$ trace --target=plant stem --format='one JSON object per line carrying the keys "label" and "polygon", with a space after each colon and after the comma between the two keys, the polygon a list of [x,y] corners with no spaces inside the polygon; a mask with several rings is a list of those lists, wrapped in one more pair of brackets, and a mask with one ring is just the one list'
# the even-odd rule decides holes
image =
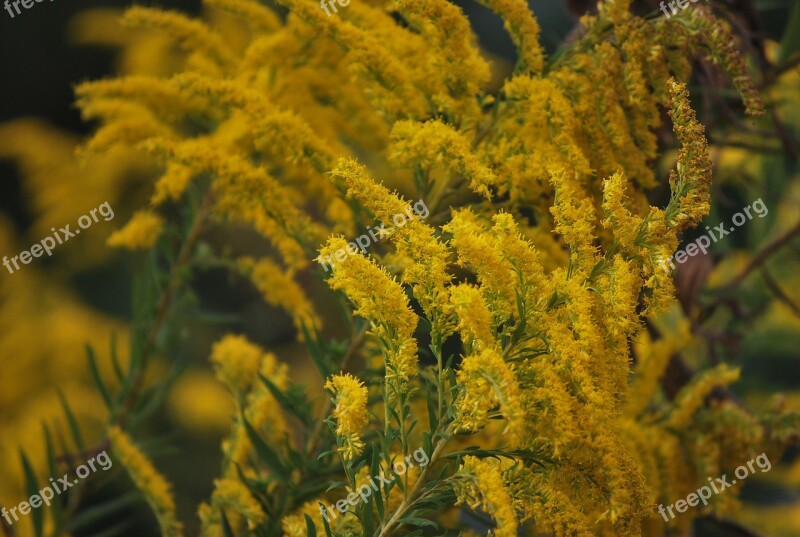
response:
{"label": "plant stem", "polygon": [[403,500],[387,523],[383,525],[378,537],[385,537],[389,536],[394,527],[405,513],[414,503],[417,498],[420,494],[428,476],[434,465],[438,460],[448,441],[443,437],[437,444],[430,458],[429,464],[422,470],[418,479],[415,484]]}

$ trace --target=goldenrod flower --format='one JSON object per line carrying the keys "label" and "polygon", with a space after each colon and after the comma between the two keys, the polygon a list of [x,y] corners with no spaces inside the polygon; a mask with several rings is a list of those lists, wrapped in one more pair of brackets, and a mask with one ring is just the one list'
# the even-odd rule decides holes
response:
{"label": "goldenrod flower", "polygon": [[670,175],[670,184],[674,194],[667,212],[668,222],[679,232],[690,226],[696,225],[709,211],[711,172],[711,162],[703,127],[696,119],[694,110],[690,106],[686,85],[670,79],[669,85],[671,98],[670,114],[676,136],[681,144],[678,156],[677,169]]}
{"label": "goldenrod flower", "polygon": [[303,327],[311,329],[322,325],[303,289],[293,278],[293,271],[285,271],[268,259],[261,259],[257,261],[251,258],[243,258],[239,260],[239,265],[248,273],[253,282],[264,297],[267,303],[285,310],[292,318],[299,334],[303,333]]}
{"label": "goldenrod flower", "polygon": [[215,367],[217,377],[235,393],[246,393],[252,385],[261,366],[264,352],[259,346],[250,343],[244,336],[228,335],[213,345],[210,359]]}
{"label": "goldenrod flower", "polygon": [[495,349],[487,348],[479,352],[465,357],[457,376],[463,387],[463,393],[457,402],[456,427],[471,432],[485,426],[490,410],[498,406],[503,416],[507,420],[505,432],[509,434],[512,446],[518,446],[526,435],[525,414],[521,406],[519,383],[512,368],[504,362],[502,357]]}
{"label": "goldenrod flower", "polygon": [[344,446],[339,449],[345,462],[351,460],[359,456],[363,450],[364,446],[361,436],[363,429],[368,424],[367,409],[368,391],[361,381],[349,374],[339,374],[332,377],[326,382],[325,387],[335,395],[335,405],[333,414],[337,421],[336,435],[343,438]]}
{"label": "goldenrod flower", "polygon": [[183,535],[182,526],[176,517],[176,508],[169,483],[156,471],[152,464],[127,435],[117,427],[113,427],[108,430],[108,435],[114,455],[125,468],[136,486],[144,495],[157,517],[162,533],[165,537],[175,537]]}
{"label": "goldenrod flower", "polygon": [[491,537],[516,537],[518,525],[512,499],[504,480],[500,462],[495,459],[480,459],[473,456],[466,456],[458,474],[468,479],[457,481],[456,490],[457,504],[465,503],[473,509],[481,508],[495,520],[497,526],[496,530],[488,532]]}
{"label": "goldenrod flower", "polygon": [[[255,530],[266,518],[261,506],[245,484],[238,479],[219,479],[214,481],[214,491],[211,498],[211,507],[217,511],[224,509],[230,522],[238,528],[243,526],[249,530]],[[207,523],[216,519],[212,514],[208,519]]]}
{"label": "goldenrod flower", "polygon": [[740,378],[740,369],[731,367],[726,364],[720,364],[716,368],[700,373],[697,379],[690,385],[684,388],[677,396],[674,408],[669,417],[669,426],[677,430],[681,430],[686,426],[703,403],[706,397],[714,388],[734,383]]}
{"label": "goldenrod flower", "polygon": [[474,347],[479,350],[485,347],[493,347],[495,343],[491,330],[493,322],[491,313],[483,299],[479,290],[475,287],[464,284],[455,286],[450,289],[450,297],[456,314],[458,318],[458,330],[461,334],[462,340],[468,349]]}
{"label": "goldenrod flower", "polygon": [[470,180],[470,187],[476,192],[487,198],[490,197],[489,187],[495,184],[497,180],[493,172],[481,162],[472,152],[469,140],[454,128],[440,121],[433,120],[423,123],[399,121],[394,124],[391,135],[392,145],[390,159],[407,167],[419,166],[425,169],[432,168],[439,163],[450,169],[451,173],[461,175]]}
{"label": "goldenrod flower", "polygon": [[320,250],[320,259],[335,258],[345,252],[345,258],[333,265],[333,276],[327,281],[334,290],[342,290],[356,306],[355,313],[369,320],[377,335],[385,339],[387,346],[386,378],[397,378],[404,383],[417,372],[416,343],[413,336],[418,320],[410,308],[407,297],[400,285],[375,263],[350,248],[343,238],[331,238],[325,247]]}
{"label": "goldenrod flower", "polygon": [[115,247],[123,247],[134,250],[137,249],[150,249],[161,235],[164,224],[163,218],[152,212],[146,210],[137,212],[123,228],[113,233],[107,240],[107,245]]}

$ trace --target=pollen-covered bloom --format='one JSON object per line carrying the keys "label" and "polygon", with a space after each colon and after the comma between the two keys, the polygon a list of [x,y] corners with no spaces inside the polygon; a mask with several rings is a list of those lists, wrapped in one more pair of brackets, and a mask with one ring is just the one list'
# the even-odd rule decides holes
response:
{"label": "pollen-covered bloom", "polygon": [[521,403],[519,383],[512,368],[495,349],[486,348],[481,351],[464,358],[461,369],[458,373],[458,380],[463,386],[463,393],[457,404],[457,410],[455,423],[457,428],[469,431],[477,430],[485,425],[491,410],[498,406],[503,417],[507,420],[506,430],[513,445],[518,445],[525,434],[525,416]]}
{"label": "pollen-covered bloom", "polygon": [[255,379],[261,365],[264,352],[261,348],[250,342],[244,336],[227,335],[213,346],[210,358],[215,367],[217,377],[235,393],[243,393],[249,390]]}
{"label": "pollen-covered bloom", "polygon": [[[356,306],[355,313],[369,320],[376,335],[380,337],[386,348],[386,377],[405,382],[417,373],[416,343],[413,336],[418,320],[410,307],[408,299],[402,287],[383,269],[366,257],[353,252],[345,260],[333,266],[333,276],[327,281],[334,290],[342,290]],[[327,244],[319,253],[323,257],[334,254],[337,250],[349,248],[345,239],[335,237],[328,240]]]}
{"label": "pollen-covered bloom", "polygon": [[465,503],[473,509],[481,508],[496,521],[497,529],[488,533],[492,537],[517,537],[518,522],[513,500],[504,480],[502,468],[503,463],[495,459],[482,459],[472,456],[466,456],[458,474],[463,478],[456,482],[456,490],[457,504]]}
{"label": "pollen-covered bloom", "polygon": [[325,387],[335,395],[335,405],[333,414],[337,422],[336,435],[341,437],[344,444],[339,450],[344,460],[349,461],[360,455],[364,447],[361,435],[368,422],[367,411],[368,390],[360,380],[349,374],[339,374],[331,377],[326,383]]}
{"label": "pollen-covered bloom", "polygon": [[144,454],[133,442],[127,434],[117,427],[111,427],[108,432],[108,436],[114,455],[126,469],[132,480],[145,497],[156,515],[162,532],[165,537],[177,537],[183,535],[182,526],[176,517],[176,508],[170,485],[162,475],[157,471],[149,460]]}
{"label": "pollen-covered bloom", "polygon": [[121,229],[115,232],[108,238],[107,243],[110,246],[127,248],[132,250],[141,249],[146,249],[151,248],[161,234],[164,223],[163,218],[147,209],[136,213],[126,225]]}

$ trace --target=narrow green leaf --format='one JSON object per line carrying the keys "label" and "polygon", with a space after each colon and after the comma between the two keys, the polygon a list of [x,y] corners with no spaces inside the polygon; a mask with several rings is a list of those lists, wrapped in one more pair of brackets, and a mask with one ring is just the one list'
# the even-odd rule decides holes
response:
{"label": "narrow green leaf", "polygon": [[70,520],[67,526],[67,531],[72,534],[85,532],[91,527],[109,518],[113,515],[117,515],[127,507],[135,504],[140,501],[142,497],[140,492],[136,490],[127,493],[119,497],[104,503],[81,510],[74,518]]}
{"label": "narrow green leaf", "polygon": [[113,368],[118,381],[122,383],[125,377],[123,372],[119,361],[119,357],[117,351],[117,342],[116,333],[112,331],[110,341],[110,354]]}
{"label": "narrow green leaf", "polygon": [[[35,495],[39,492],[37,479],[32,467],[27,457],[24,452],[20,451],[21,458],[26,480],[26,492],[29,498],[29,499]],[[36,537],[42,537],[43,533],[43,512],[41,507],[37,508],[31,506],[31,514]]]}
{"label": "narrow green leaf", "polygon": [[279,480],[285,483],[289,476],[289,472],[281,462],[277,453],[269,447],[242,414],[241,418],[243,421],[248,436],[253,444],[260,459],[262,459]]}
{"label": "narrow green leaf", "polygon": [[221,515],[221,519],[224,537],[235,537],[234,533],[225,513],[222,509],[220,511]]}
{"label": "narrow green leaf", "polygon": [[65,397],[59,388],[57,393],[63,407],[73,439],[77,448],[81,452],[85,450],[84,444],[77,421]]}
{"label": "narrow green leaf", "polygon": [[46,423],[42,422],[42,427],[45,439],[45,444],[48,461],[48,469],[51,476],[57,476],[57,466],[56,468],[57,458],[55,452],[51,434],[49,428]]}
{"label": "narrow green leaf", "polygon": [[[323,526],[325,530],[326,534],[326,537],[333,537],[333,536],[327,517],[323,516],[322,518],[323,522]],[[319,504],[322,508],[322,509],[326,509],[327,507],[323,505],[320,501]]]}
{"label": "narrow green leaf", "polygon": [[438,528],[439,526],[434,522],[430,520],[414,517],[404,517],[399,521],[398,525],[409,525],[423,527],[427,527]]}
{"label": "narrow green leaf", "polygon": [[316,537],[316,528],[312,520],[309,516],[310,515],[305,514],[304,516],[306,524],[307,532],[307,537]]}
{"label": "narrow green leaf", "polygon": [[307,399],[301,387],[295,387],[296,389],[285,394],[272,382],[263,375],[259,373],[259,377],[262,382],[269,390],[284,410],[289,412],[298,418],[301,422],[307,426],[311,424],[313,420],[311,414],[311,404]]}
{"label": "narrow green leaf", "polygon": [[86,345],[87,359],[89,364],[89,368],[93,379],[109,411],[112,411],[113,403],[110,395],[106,386],[102,379],[92,347],[88,344]]}
{"label": "narrow green leaf", "polygon": [[783,36],[781,39],[781,50],[778,62],[778,66],[782,66],[791,59],[792,54],[797,52],[800,47],[800,3],[794,2],[791,14]]}
{"label": "narrow green leaf", "polygon": [[314,338],[309,331],[307,326],[303,322],[302,327],[305,342],[313,362],[321,374],[322,378],[326,379],[331,376],[335,368],[330,359],[324,351],[318,344],[319,333],[315,328]]}

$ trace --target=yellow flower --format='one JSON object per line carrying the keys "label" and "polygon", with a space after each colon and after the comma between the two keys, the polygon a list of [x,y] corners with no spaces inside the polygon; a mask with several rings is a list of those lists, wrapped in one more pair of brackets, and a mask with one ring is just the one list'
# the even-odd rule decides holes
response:
{"label": "yellow flower", "polygon": [[462,340],[468,349],[473,347],[477,350],[487,347],[493,347],[495,343],[491,330],[493,320],[491,313],[485,303],[478,289],[469,285],[464,284],[455,286],[450,289],[450,297],[456,314],[458,318],[458,330],[461,334]]}
{"label": "yellow flower", "polygon": [[335,406],[333,414],[337,421],[336,435],[343,438],[344,445],[339,450],[344,460],[349,461],[359,456],[363,450],[364,446],[361,436],[363,429],[368,424],[367,409],[368,391],[361,381],[349,374],[339,374],[333,376],[326,382],[325,387],[335,395]]}
{"label": "yellow flower", "polygon": [[375,332],[387,346],[386,378],[397,378],[403,383],[417,373],[416,342],[413,337],[418,319],[411,309],[407,297],[399,284],[374,262],[361,255],[342,238],[330,238],[325,246],[320,251],[320,259],[335,259],[339,262],[333,264],[333,276],[327,280],[332,289],[343,291],[356,306],[355,313],[369,320]]}
{"label": "yellow flower", "polygon": [[252,385],[261,366],[264,355],[264,351],[256,345],[251,343],[243,336],[228,335],[213,345],[210,359],[215,367],[217,378],[228,386],[233,393],[243,393],[248,391]]}
{"label": "yellow flower", "polygon": [[[239,528],[244,521],[247,530],[253,530],[265,521],[266,517],[259,503],[244,483],[237,479],[219,479],[214,481],[214,490],[211,499],[212,512],[217,512],[221,509],[225,510],[227,517],[231,524]],[[218,515],[206,513],[208,519],[205,524],[218,520]]]}
{"label": "yellow flower", "polygon": [[496,521],[496,530],[488,532],[490,537],[516,537],[518,525],[517,518],[514,508],[512,498],[505,484],[501,467],[502,463],[495,459],[480,459],[473,456],[466,456],[458,474],[468,478],[457,482],[456,489],[457,504],[465,503],[473,509],[481,508]]}
{"label": "yellow flower", "polygon": [[679,232],[700,222],[710,209],[711,162],[707,142],[704,135],[704,128],[696,119],[694,110],[690,106],[686,85],[671,79],[669,85],[671,100],[669,113],[673,123],[673,128],[681,146],[678,154],[677,169],[670,174],[670,184],[673,196],[666,212],[667,221]]}
{"label": "yellow flower", "polygon": [[479,429],[485,425],[489,415],[489,411],[498,406],[507,422],[505,431],[509,436],[512,447],[517,447],[526,435],[525,414],[521,406],[521,398],[519,384],[512,367],[505,363],[501,355],[495,349],[487,348],[477,353],[465,357],[457,376],[459,382],[463,387],[463,395],[457,400],[456,428],[471,431]]}
{"label": "yellow flower", "polygon": [[486,231],[476,215],[467,208],[454,213],[450,223],[444,226],[444,230],[452,235],[451,245],[458,251],[458,263],[473,268],[481,285],[481,290],[486,294],[487,304],[500,321],[508,320],[517,309],[516,295],[514,290],[515,276],[514,268],[503,257],[497,246],[497,241]]}
{"label": "yellow flower", "polygon": [[303,326],[310,330],[314,327],[320,327],[321,323],[303,289],[293,278],[293,271],[285,271],[280,267],[267,258],[256,260],[249,258],[243,258],[239,260],[239,265],[248,273],[253,282],[262,294],[268,304],[281,308],[291,315],[299,335],[303,334]]}
{"label": "yellow flower", "polygon": [[144,495],[156,515],[163,535],[167,537],[176,537],[183,535],[181,523],[177,520],[175,503],[171,492],[169,483],[156,471],[152,464],[127,435],[117,427],[111,427],[108,432],[108,437],[111,443],[114,455],[125,468],[136,486]]}
{"label": "yellow flower", "polygon": [[470,181],[470,187],[476,192],[487,198],[490,198],[489,186],[496,184],[497,179],[492,171],[481,163],[470,147],[470,141],[461,133],[447,124],[437,120],[421,123],[406,121],[399,121],[394,124],[391,135],[392,143],[390,160],[409,168],[416,166],[429,170],[439,163],[446,166],[453,175],[462,175]]}
{"label": "yellow flower", "polygon": [[703,404],[706,397],[715,388],[736,382],[740,376],[740,369],[731,367],[726,364],[720,364],[716,368],[700,373],[690,385],[682,389],[676,398],[674,407],[669,417],[669,426],[677,430],[685,428],[696,412]]}
{"label": "yellow flower", "polygon": [[145,210],[137,212],[123,228],[113,233],[107,240],[107,245],[115,247],[123,247],[134,250],[137,249],[148,249],[152,247],[159,237],[162,232],[164,221],[161,217],[154,213]]}
{"label": "yellow flower", "polygon": [[537,21],[525,0],[478,0],[484,5],[495,11],[503,18],[505,27],[519,51],[519,71],[529,71],[535,74],[539,74],[543,68],[544,62],[544,53],[539,42],[540,29]]}

